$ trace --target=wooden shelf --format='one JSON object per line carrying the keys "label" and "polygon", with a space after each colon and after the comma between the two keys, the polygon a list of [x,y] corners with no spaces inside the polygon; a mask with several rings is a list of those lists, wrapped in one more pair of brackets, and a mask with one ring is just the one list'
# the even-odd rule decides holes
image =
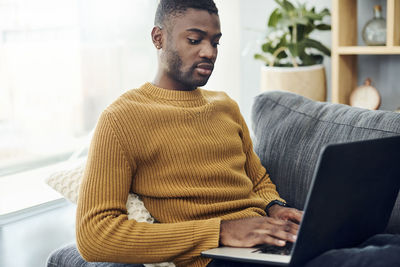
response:
{"label": "wooden shelf", "polygon": [[390,46],[392,47],[386,46],[340,46],[336,48],[339,55],[393,55],[400,54],[400,46]]}
{"label": "wooden shelf", "polygon": [[387,37],[387,44],[391,46],[392,45],[400,45],[400,1],[398,0],[387,0],[387,32],[389,33]]}
{"label": "wooden shelf", "polygon": [[350,0],[333,0],[332,5],[332,101],[336,103],[348,104],[351,91],[357,87],[357,59],[358,55],[400,55],[400,0],[386,0],[387,42],[387,46],[358,46],[357,17],[357,3],[362,5],[364,1]]}

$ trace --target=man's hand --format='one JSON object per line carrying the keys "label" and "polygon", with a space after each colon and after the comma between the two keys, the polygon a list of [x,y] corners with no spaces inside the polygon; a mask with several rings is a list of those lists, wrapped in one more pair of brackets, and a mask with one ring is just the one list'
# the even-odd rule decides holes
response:
{"label": "man's hand", "polygon": [[279,205],[272,205],[268,210],[269,215],[270,217],[286,221],[291,221],[296,223],[299,224],[302,218],[303,214],[303,212],[293,208],[284,207]]}
{"label": "man's hand", "polygon": [[248,218],[236,220],[222,221],[221,223],[220,238],[220,244],[225,246],[240,247],[252,247],[259,244],[269,244],[279,246],[284,246],[287,241],[294,242],[296,239],[299,225],[288,220],[284,220],[267,217],[251,217],[253,218]]}

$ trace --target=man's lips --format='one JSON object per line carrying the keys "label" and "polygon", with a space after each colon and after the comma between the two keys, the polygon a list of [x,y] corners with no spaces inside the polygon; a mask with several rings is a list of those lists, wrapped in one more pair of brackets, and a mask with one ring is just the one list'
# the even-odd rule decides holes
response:
{"label": "man's lips", "polygon": [[203,76],[211,75],[211,74],[213,70],[213,66],[214,68],[213,64],[207,63],[201,63],[196,66],[196,69],[200,75],[205,75]]}

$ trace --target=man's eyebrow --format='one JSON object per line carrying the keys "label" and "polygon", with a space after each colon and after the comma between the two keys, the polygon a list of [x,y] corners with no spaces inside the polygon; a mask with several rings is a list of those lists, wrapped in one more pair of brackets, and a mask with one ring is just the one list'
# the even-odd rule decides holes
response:
{"label": "man's eyebrow", "polygon": [[[197,28],[190,28],[185,31],[194,32],[195,32],[205,36],[206,34],[207,36],[207,32],[199,29]],[[222,33],[217,33],[219,34],[216,34],[215,33],[214,38],[221,37],[222,35]]]}

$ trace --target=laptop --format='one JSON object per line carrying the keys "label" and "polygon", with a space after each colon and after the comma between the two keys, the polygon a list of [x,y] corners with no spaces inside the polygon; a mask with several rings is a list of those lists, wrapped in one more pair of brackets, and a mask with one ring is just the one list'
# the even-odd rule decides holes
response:
{"label": "laptop", "polygon": [[306,202],[302,221],[299,228],[298,237],[287,256],[262,252],[256,248],[245,248],[221,247],[208,250],[200,253],[205,257],[235,261],[284,266],[300,265],[325,252],[332,249],[355,247],[370,237],[385,230],[400,188],[400,136],[327,145],[321,150]]}

